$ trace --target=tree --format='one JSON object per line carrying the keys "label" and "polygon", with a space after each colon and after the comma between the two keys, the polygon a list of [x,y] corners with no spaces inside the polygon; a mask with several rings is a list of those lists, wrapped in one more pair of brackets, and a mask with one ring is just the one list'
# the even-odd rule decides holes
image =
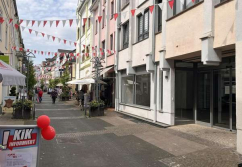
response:
{"label": "tree", "polygon": [[35,72],[34,68],[33,61],[29,61],[28,64],[29,62],[29,70],[28,68],[29,72],[28,70],[29,73],[27,77],[29,78],[27,78],[28,80],[28,92],[32,91],[33,90],[35,85],[36,85],[37,81],[35,77]]}
{"label": "tree", "polygon": [[57,85],[60,81],[60,79],[56,78],[55,79],[51,79],[49,82],[49,88],[53,88],[52,89],[56,88]]}
{"label": "tree", "polygon": [[69,88],[67,84],[67,83],[70,79],[70,75],[68,69],[68,65],[66,65],[66,68],[61,78],[60,77],[60,81],[63,85],[62,90],[63,94],[62,92],[63,97],[68,97],[69,95]]}
{"label": "tree", "polygon": [[40,84],[42,86],[40,86],[43,91],[44,87],[44,79],[41,79]]}

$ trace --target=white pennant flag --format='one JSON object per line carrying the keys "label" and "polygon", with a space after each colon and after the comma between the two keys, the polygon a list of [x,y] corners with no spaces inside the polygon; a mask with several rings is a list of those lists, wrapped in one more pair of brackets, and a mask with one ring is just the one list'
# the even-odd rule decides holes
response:
{"label": "white pennant flag", "polygon": [[60,40],[62,39],[58,38],[59,43],[62,41]]}
{"label": "white pennant flag", "polygon": [[53,22],[54,21],[49,21],[50,23],[50,28],[52,26]]}
{"label": "white pennant flag", "polygon": [[76,23],[78,26],[79,22],[79,19],[76,19]]}
{"label": "white pennant flag", "polygon": [[38,21],[38,28],[40,26],[41,22],[42,21]]}
{"label": "white pennant flag", "polygon": [[62,20],[63,26],[64,27],[66,23],[66,20]]}
{"label": "white pennant flag", "polygon": [[53,56],[53,52],[51,52],[52,57]]}
{"label": "white pennant flag", "polygon": [[40,52],[41,51],[38,51],[38,55]]}
{"label": "white pennant flag", "polygon": [[38,31],[35,31],[36,37],[38,35]]}
{"label": "white pennant flag", "polygon": [[180,1],[184,6],[184,0],[180,0]]}
{"label": "white pennant flag", "polygon": [[30,21],[31,20],[26,20],[26,26],[28,26],[28,25]]}
{"label": "white pennant flag", "polygon": [[51,35],[47,35],[48,40],[49,40],[50,36]]}
{"label": "white pennant flag", "polygon": [[93,25],[94,23],[94,17],[90,17],[90,20]]}
{"label": "white pennant flag", "polygon": [[[163,9],[163,3],[161,3],[157,5],[159,6],[162,11]],[[180,0],[183,1],[185,0]],[[183,2],[183,4],[184,4],[184,3]]]}
{"label": "white pennant flag", "polygon": [[25,27],[21,26],[23,32],[25,29]]}
{"label": "white pennant flag", "polygon": [[70,46],[71,45],[71,41],[69,41]]}
{"label": "white pennant flag", "polygon": [[122,13],[123,19],[126,19],[127,13],[128,12],[124,12]]}

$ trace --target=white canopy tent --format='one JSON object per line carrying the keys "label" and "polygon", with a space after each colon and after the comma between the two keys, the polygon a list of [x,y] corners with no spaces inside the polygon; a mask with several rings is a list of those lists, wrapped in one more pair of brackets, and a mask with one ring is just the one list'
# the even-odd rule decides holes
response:
{"label": "white canopy tent", "polygon": [[5,86],[9,86],[13,85],[20,86],[25,86],[26,84],[25,82],[26,76],[25,76],[13,68],[11,66],[0,60],[0,74],[2,74],[3,80],[2,85]]}
{"label": "white canopy tent", "polygon": [[[75,80],[67,82],[67,84],[74,84],[72,85],[78,84],[82,85],[87,84],[94,84],[95,82],[95,80],[91,78],[87,79],[85,79]],[[100,84],[106,84],[106,83],[100,80],[97,82]]]}

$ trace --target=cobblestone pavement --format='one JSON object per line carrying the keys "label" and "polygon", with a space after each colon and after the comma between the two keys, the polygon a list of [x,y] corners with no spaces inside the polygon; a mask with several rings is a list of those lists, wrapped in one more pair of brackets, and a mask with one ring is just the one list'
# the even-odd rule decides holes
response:
{"label": "cobblestone pavement", "polygon": [[[197,125],[183,125],[166,128],[158,127],[136,119],[116,113],[112,111],[106,112],[104,117],[94,118],[85,118],[83,113],[79,109],[72,101],[66,103],[62,102],[58,102],[54,105],[51,104],[49,96],[45,95],[44,100],[42,104],[37,104],[37,116],[44,114],[49,115],[51,119],[51,125],[55,127],[57,134],[55,140],[49,141],[41,141],[41,147],[40,167],[90,167],[94,166],[107,167],[125,166],[130,167],[158,167],[162,166],[177,167],[227,167],[238,166],[242,161],[241,155],[237,154],[235,147],[236,145],[236,134],[228,131],[205,127]],[[34,122],[26,122],[27,125]]]}
{"label": "cobblestone pavement", "polygon": [[24,125],[24,121],[21,119],[12,119],[13,108],[12,110],[12,108],[8,109],[5,108],[4,110],[4,114],[2,115],[0,115],[0,125]]}

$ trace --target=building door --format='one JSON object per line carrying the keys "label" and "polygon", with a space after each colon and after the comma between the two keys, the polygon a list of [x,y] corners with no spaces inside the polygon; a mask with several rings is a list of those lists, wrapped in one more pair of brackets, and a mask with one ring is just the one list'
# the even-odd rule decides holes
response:
{"label": "building door", "polygon": [[211,107],[210,109],[211,103],[211,72],[209,71],[205,71],[207,72],[198,72],[197,83],[197,114],[196,112],[197,119],[195,120],[206,123],[210,123]]}

